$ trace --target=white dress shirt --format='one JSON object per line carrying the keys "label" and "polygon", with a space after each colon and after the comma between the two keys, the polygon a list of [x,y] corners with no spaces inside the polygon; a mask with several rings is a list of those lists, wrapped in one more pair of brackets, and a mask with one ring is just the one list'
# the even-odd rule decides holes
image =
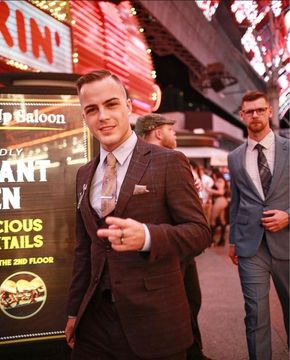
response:
{"label": "white dress shirt", "polygon": [[[132,157],[132,154],[137,142],[137,136],[133,131],[132,134],[128,139],[112,152],[117,160],[116,168],[117,172],[117,180],[116,199],[117,201],[120,191],[120,189],[124,180],[130,161]],[[101,216],[101,196],[102,182],[106,166],[105,161],[106,157],[109,152],[101,147],[100,150],[100,161],[98,165],[92,180],[90,191],[90,202],[92,206],[99,216]]]}
{"label": "white dress shirt", "polygon": [[[117,170],[117,178],[116,201],[117,201],[120,191],[123,182],[127,172],[131,158],[138,139],[134,131],[133,131],[129,138],[118,147],[112,153],[117,160],[116,168]],[[99,216],[101,216],[101,196],[102,182],[106,166],[105,162],[108,152],[101,147],[100,150],[100,161],[98,165],[92,180],[90,191],[90,201],[92,208],[96,211]],[[150,250],[151,239],[149,230],[145,224],[143,224],[145,232],[145,242],[143,247],[140,251],[146,251]]]}
{"label": "white dress shirt", "polygon": [[[254,148],[258,142],[248,137],[248,142],[247,146],[245,163],[246,169],[249,175],[256,187],[260,195],[263,200],[265,199],[261,182],[259,173],[257,160],[258,158],[258,150]],[[265,154],[271,174],[273,175],[275,154],[275,138],[274,134],[271,130],[259,143],[264,147],[263,152]]]}

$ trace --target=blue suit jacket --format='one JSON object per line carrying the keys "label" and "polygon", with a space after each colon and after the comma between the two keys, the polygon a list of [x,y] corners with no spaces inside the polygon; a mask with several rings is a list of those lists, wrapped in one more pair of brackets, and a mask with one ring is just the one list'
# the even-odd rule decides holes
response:
{"label": "blue suit jacket", "polygon": [[[276,209],[285,211],[290,213],[289,204],[289,140],[275,135],[275,158],[273,176],[268,194],[264,201],[260,196],[245,167],[245,158],[247,143],[242,144],[242,145],[229,154],[228,160],[231,177],[231,194],[230,217],[230,243],[235,244],[236,248],[236,255],[243,257],[250,257],[255,255],[259,247],[263,237],[264,231],[261,221],[263,211]],[[289,259],[289,226],[279,231],[274,233],[266,231],[266,238],[269,249],[273,257],[280,259]]]}

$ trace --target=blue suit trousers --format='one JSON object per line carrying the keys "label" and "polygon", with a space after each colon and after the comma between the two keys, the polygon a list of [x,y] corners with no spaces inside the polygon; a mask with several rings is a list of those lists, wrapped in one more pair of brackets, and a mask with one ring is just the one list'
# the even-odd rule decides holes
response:
{"label": "blue suit trousers", "polygon": [[244,295],[246,316],[245,320],[247,341],[250,360],[271,360],[271,334],[270,313],[269,302],[270,278],[272,277],[283,311],[284,322],[288,338],[288,347],[289,345],[289,260],[284,260],[276,259],[272,257],[264,237],[256,255],[252,257],[239,257],[239,272],[243,294]]}

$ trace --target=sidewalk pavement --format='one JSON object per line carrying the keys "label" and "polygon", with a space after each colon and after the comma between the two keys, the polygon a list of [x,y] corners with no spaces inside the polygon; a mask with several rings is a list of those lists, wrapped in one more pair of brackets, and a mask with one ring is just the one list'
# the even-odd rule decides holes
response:
{"label": "sidewalk pavement", "polygon": [[[202,294],[202,306],[199,317],[199,322],[202,335],[204,353],[214,360],[247,360],[248,358],[244,322],[244,303],[240,285],[237,267],[233,265],[230,259],[227,255],[228,251],[228,245],[221,247],[212,247],[196,258]],[[273,360],[289,360],[285,328],[284,329],[281,307],[274,287],[272,282],[270,295]]]}

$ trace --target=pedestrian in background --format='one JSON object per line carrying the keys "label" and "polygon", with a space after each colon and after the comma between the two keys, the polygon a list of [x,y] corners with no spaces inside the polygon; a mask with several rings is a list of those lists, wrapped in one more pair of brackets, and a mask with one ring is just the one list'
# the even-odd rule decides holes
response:
{"label": "pedestrian in background", "polygon": [[203,185],[201,179],[201,175],[200,171],[199,166],[196,162],[191,160],[190,163],[191,168],[193,176],[195,183],[196,191],[197,189],[199,197],[201,200],[202,203],[203,201],[202,202],[203,197],[203,191],[202,193]]}
{"label": "pedestrian in background", "polygon": [[[201,306],[201,293],[196,263],[194,257],[190,257],[181,262],[184,275],[184,283],[191,312],[192,330],[194,341],[191,347],[187,351],[187,360],[211,360],[202,353],[202,344],[201,335],[198,323],[198,316]],[[174,128],[175,121],[165,117],[165,116],[158,114],[147,114],[137,119],[135,130],[136,134],[144,138],[146,142],[170,149],[175,149],[177,145],[176,140],[176,134]],[[199,187],[196,191],[200,191]]]}
{"label": "pedestrian in background", "polygon": [[212,197],[208,189],[212,188],[214,184],[214,181],[212,177],[207,174],[205,168],[201,165],[199,168],[202,186],[202,198],[203,208],[209,224],[210,224],[211,219],[212,203]]}
{"label": "pedestrian in background", "polygon": [[[207,187],[206,189],[209,195],[211,196],[212,202],[210,221],[211,229],[212,233],[213,243],[218,246],[225,246],[225,238],[227,222],[226,215],[226,211],[229,205],[228,200],[229,192],[227,183],[223,175],[219,170],[215,170],[212,174],[214,182],[213,186],[211,188]],[[220,226],[220,233],[218,241],[215,236],[216,230]]]}
{"label": "pedestrian in background", "polygon": [[241,284],[245,302],[246,315],[245,320],[247,341],[250,360],[268,360],[272,359],[271,340],[271,330],[269,302],[270,277],[272,277],[282,308],[289,347],[289,192],[289,140],[274,134],[270,127],[270,118],[273,112],[266,94],[252,90],[244,95],[241,105],[240,115],[248,130],[248,141],[230,153],[228,160],[231,177],[230,235],[230,250],[229,255],[234,263],[238,265]]}
{"label": "pedestrian in background", "polygon": [[148,144],[138,138],[131,129],[129,119],[132,108],[131,101],[127,97],[125,89],[119,78],[104,69],[83,76],[76,82],[83,116],[92,134],[100,141],[100,155],[79,169],[76,181],[77,194],[76,243],[73,276],[68,298],[68,319],[65,331],[67,342],[73,349],[72,360],[132,360],[146,359],[181,360],[186,358],[186,350],[192,342],[190,312],[183,283],[180,260],[188,256],[197,256],[211,243],[209,229],[192,181],[192,176],[186,157],[181,153]]}

